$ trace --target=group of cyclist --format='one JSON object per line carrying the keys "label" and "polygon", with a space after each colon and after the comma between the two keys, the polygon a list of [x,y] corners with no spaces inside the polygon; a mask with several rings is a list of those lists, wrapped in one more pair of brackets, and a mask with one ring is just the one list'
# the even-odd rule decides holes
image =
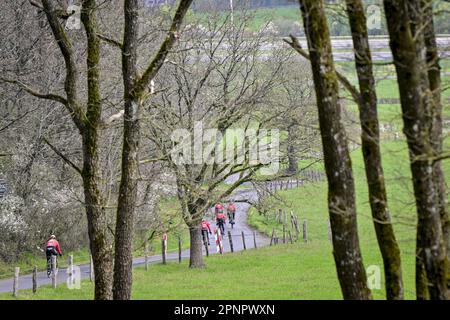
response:
{"label": "group of cyclist", "polygon": [[[216,223],[220,230],[222,235],[225,236],[225,227],[226,221],[228,216],[229,223],[233,226],[235,222],[236,207],[234,203],[230,202],[226,208],[226,215],[224,212],[224,206],[220,203],[215,204],[214,208]],[[203,241],[208,243],[210,246],[209,237],[212,233],[210,224],[205,217],[203,218],[201,224]]]}
{"label": "group of cyclist", "polygon": [[[221,203],[217,203],[214,208],[216,223],[220,230],[222,235],[225,236],[225,225],[228,216],[229,223],[233,226],[235,222],[236,207],[234,203],[230,202],[226,208],[226,215],[224,212],[225,207]],[[55,235],[51,235],[46,243],[46,250],[45,250],[47,261],[47,273],[50,277],[51,268],[51,264],[52,256],[62,256],[62,251],[59,243],[57,240]],[[210,245],[209,237],[212,233],[210,224],[205,217],[203,218],[201,224],[203,240],[205,242],[207,241],[208,245]]]}

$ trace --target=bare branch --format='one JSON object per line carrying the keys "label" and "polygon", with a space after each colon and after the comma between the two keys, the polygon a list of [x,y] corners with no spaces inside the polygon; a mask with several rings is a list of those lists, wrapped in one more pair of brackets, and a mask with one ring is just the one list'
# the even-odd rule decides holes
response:
{"label": "bare branch", "polygon": [[102,40],[109,44],[114,46],[120,49],[121,50],[123,50],[123,44],[118,41],[101,34],[97,33],[97,37]]}
{"label": "bare branch", "polygon": [[41,93],[25,84],[18,80],[7,79],[2,77],[0,77],[0,82],[2,82],[12,84],[17,86],[31,95],[36,97],[38,98],[55,101],[67,106],[68,102],[65,98],[56,94],[47,93],[49,94],[47,94]]}
{"label": "bare branch", "polygon": [[41,4],[36,1],[32,0],[29,1],[31,5],[41,10],[43,10],[44,9]]}
{"label": "bare branch", "polygon": [[74,122],[79,129],[83,129],[85,114],[79,103],[77,95],[77,84],[78,80],[76,59],[72,44],[59,20],[59,18],[54,7],[53,1],[47,0],[42,0],[43,7],[52,31],[54,37],[59,47],[65,62],[66,70],[65,84],[64,86],[67,97],[67,103],[65,104],[71,113],[72,118]]}
{"label": "bare branch", "polygon": [[[336,70],[336,74],[339,81],[348,92],[350,93],[357,104],[360,104],[361,96],[357,88],[351,84],[351,83],[343,74]],[[287,39],[283,39],[283,41],[290,45],[293,49],[306,59],[310,61],[310,57],[308,53],[302,48],[300,43],[296,37],[292,35],[290,35],[291,41]]]}
{"label": "bare branch", "polygon": [[136,82],[134,90],[135,94],[139,95],[143,94],[145,88],[155,76],[164,63],[166,57],[178,38],[178,31],[185,15],[193,0],[186,0],[180,2],[173,20],[169,31],[165,39],[157,53],[144,72],[142,76]]}
{"label": "bare branch", "polygon": [[70,166],[77,171],[80,175],[82,174],[82,170],[69,159],[63,154],[54,146],[44,137],[42,139],[52,150]]}

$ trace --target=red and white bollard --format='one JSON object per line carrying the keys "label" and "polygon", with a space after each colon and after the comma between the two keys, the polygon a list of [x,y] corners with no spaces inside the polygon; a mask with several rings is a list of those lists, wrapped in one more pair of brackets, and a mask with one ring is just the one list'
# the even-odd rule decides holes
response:
{"label": "red and white bollard", "polygon": [[216,246],[217,253],[223,254],[223,250],[222,237],[220,230],[215,228],[214,230],[214,234],[215,238]]}

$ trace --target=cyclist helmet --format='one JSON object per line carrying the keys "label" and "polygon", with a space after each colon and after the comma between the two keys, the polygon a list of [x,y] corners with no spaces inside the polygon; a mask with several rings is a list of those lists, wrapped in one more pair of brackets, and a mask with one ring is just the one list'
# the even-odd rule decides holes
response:
{"label": "cyclist helmet", "polygon": [[221,203],[217,203],[215,206],[216,213],[217,212],[221,212],[223,209],[224,208],[222,204]]}
{"label": "cyclist helmet", "polygon": [[56,239],[56,236],[52,234],[50,237],[50,239]]}

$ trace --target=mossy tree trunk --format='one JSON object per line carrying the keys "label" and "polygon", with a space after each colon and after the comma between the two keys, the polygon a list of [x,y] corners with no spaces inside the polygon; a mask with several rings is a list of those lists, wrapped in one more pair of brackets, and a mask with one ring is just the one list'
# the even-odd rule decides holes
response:
{"label": "mossy tree trunk", "polygon": [[[66,74],[64,88],[67,98],[57,97],[52,98],[65,105],[82,138],[83,162],[83,169],[78,169],[73,163],[69,162],[81,175],[83,183],[90,247],[94,261],[95,277],[94,299],[99,300],[108,300],[112,298],[112,256],[111,243],[107,223],[107,218],[100,186],[101,182],[101,173],[99,161],[99,142],[100,120],[102,111],[99,81],[99,72],[100,46],[97,34],[96,13],[96,0],[85,0],[82,5],[81,19],[87,36],[87,82],[88,92],[86,107],[79,98],[77,90],[78,84],[78,71],[76,57],[72,44],[62,25],[59,20],[58,11],[53,1],[42,0],[42,5],[54,37],[58,45],[65,63]],[[43,98],[49,99],[48,95]]]}
{"label": "mossy tree trunk", "polygon": [[386,293],[387,299],[403,299],[404,295],[400,251],[391,222],[381,158],[380,146],[379,125],[377,111],[377,101],[376,88],[366,22],[363,4],[361,0],[346,0],[346,5],[353,41],[355,56],[355,61],[360,91],[360,100],[355,102],[358,103],[361,126],[361,142],[369,193],[369,199],[378,243],[382,256],[384,265]]}
{"label": "mossy tree trunk", "polygon": [[113,287],[113,295],[115,300],[131,300],[132,278],[132,247],[134,227],[134,218],[138,188],[137,179],[139,161],[138,157],[139,145],[141,135],[139,113],[150,83],[154,78],[163,64],[167,55],[177,40],[177,34],[186,13],[193,0],[180,1],[170,28],[164,40],[155,56],[141,76],[138,75],[137,56],[138,58],[137,48],[139,44],[139,0],[125,0],[124,7],[124,16],[125,20],[124,31],[124,38],[122,48],[122,68],[124,88],[124,125],[122,159],[122,170],[119,191],[115,238],[114,280]]}
{"label": "mossy tree trunk", "polygon": [[137,184],[138,152],[140,136],[140,125],[139,121],[140,103],[133,90],[137,76],[137,50],[139,33],[138,13],[139,7],[138,0],[126,0],[124,7],[124,15],[125,19],[123,47],[122,52],[122,74],[124,86],[124,121],[123,142],[121,170],[121,180],[119,188],[118,205],[116,222],[115,241],[114,281],[113,292],[115,300],[131,300],[132,278],[133,227],[135,206],[137,197]]}
{"label": "mossy tree trunk", "polygon": [[323,1],[311,0],[299,0],[309,49],[319,115],[319,120],[328,185],[328,205],[333,236],[333,253],[339,280],[344,299],[371,299],[371,293],[368,288],[366,274],[360,250],[357,227],[354,184],[350,158],[345,131],[341,119],[341,108],[339,100],[339,92],[338,82],[333,62],[330,35],[325,14]]}
{"label": "mossy tree trunk", "polygon": [[415,198],[418,217],[416,255],[416,286],[418,299],[426,299],[428,295],[432,299],[447,299],[446,270],[446,256],[441,219],[439,212],[439,189],[436,184],[435,173],[435,142],[431,141],[437,138],[434,134],[434,98],[430,90],[427,61],[424,52],[426,47],[424,37],[424,20],[421,0],[408,1],[404,0],[384,0],[385,11],[390,39],[390,44],[394,59],[397,74],[404,127],[403,131],[407,139]]}
{"label": "mossy tree trunk", "polygon": [[[439,62],[440,61],[434,28],[433,13],[433,1],[429,0],[422,1],[424,20],[424,39],[427,50],[428,75],[429,79],[430,89],[433,96],[434,106],[433,105],[434,120],[432,137],[431,141],[434,145],[436,157],[442,153],[442,147],[443,135],[441,89],[441,68]],[[444,243],[446,247],[447,263],[447,284],[448,292],[450,289],[450,274],[449,270],[450,266],[450,217],[447,198],[445,178],[442,168],[442,160],[434,161],[434,173],[435,181],[439,195],[439,209],[443,231]]]}
{"label": "mossy tree trunk", "polygon": [[201,223],[194,223],[189,226],[190,238],[190,253],[189,268],[201,268],[205,267],[202,251],[203,244],[201,232]]}

